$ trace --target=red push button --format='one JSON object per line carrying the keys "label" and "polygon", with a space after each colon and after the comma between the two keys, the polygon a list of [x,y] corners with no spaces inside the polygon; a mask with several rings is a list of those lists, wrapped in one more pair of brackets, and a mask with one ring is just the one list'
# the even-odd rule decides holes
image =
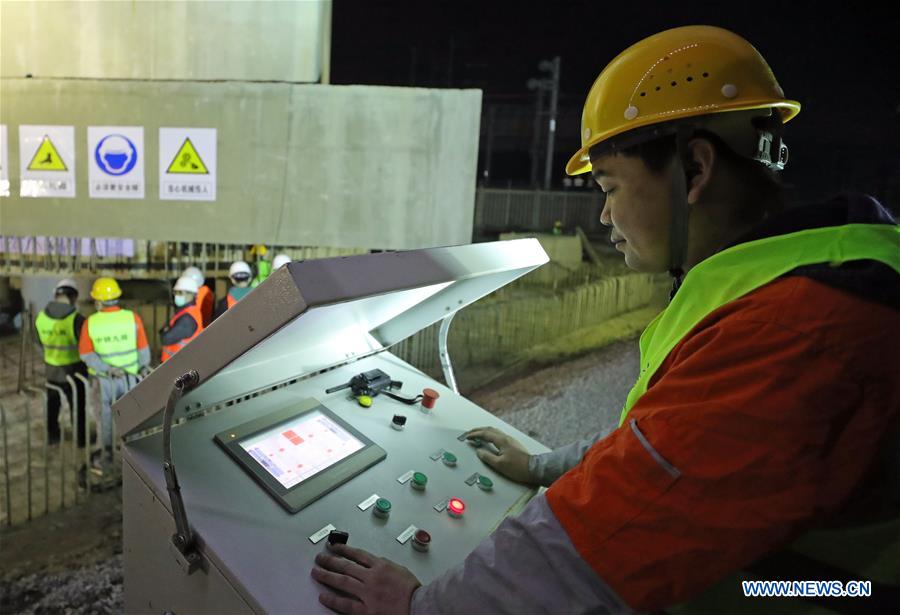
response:
{"label": "red push button", "polygon": [[421,529],[416,531],[413,537],[412,544],[413,548],[423,552],[428,550],[431,540],[430,534],[424,530]]}
{"label": "red push button", "polygon": [[450,515],[457,518],[461,517],[464,513],[466,508],[465,504],[461,499],[457,498],[450,498],[448,505],[448,511]]}
{"label": "red push button", "polygon": [[424,408],[429,409],[433,408],[437,399],[439,398],[439,394],[434,390],[426,387],[423,391],[423,398],[421,404]]}

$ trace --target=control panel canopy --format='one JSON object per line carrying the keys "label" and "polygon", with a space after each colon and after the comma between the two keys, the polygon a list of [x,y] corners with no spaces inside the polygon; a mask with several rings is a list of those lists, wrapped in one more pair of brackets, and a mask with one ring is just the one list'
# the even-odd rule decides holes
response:
{"label": "control panel canopy", "polygon": [[260,393],[276,385],[374,354],[441,320],[547,262],[548,257],[536,239],[519,240],[315,260],[290,263],[276,271],[114,405],[118,433],[127,436],[158,426],[175,378],[192,369],[200,374],[200,384],[177,404],[175,418],[215,405]]}

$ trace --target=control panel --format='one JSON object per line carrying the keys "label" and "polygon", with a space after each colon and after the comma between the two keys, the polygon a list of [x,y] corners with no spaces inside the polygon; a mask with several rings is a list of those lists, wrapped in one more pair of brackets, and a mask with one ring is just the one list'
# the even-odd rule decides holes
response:
{"label": "control panel", "polygon": [[[204,556],[220,570],[251,609],[269,612],[328,612],[316,599],[325,589],[308,576],[315,557],[329,541],[348,543],[406,566],[425,584],[465,558],[507,515],[523,507],[535,492],[500,475],[477,458],[478,448],[492,445],[463,437],[466,430],[482,426],[495,426],[520,440],[532,452],[546,451],[542,445],[385,351],[376,355],[239,402],[181,424],[172,430],[173,452],[189,521],[196,533]],[[126,455],[134,469],[164,502],[166,492],[161,460],[161,434],[130,442]],[[293,509],[277,498],[278,490],[286,494],[330,472],[329,483],[318,486],[316,495]],[[363,468],[346,462],[374,448],[385,453]],[[392,387],[376,374],[357,380],[358,390],[343,385],[375,369],[403,386]],[[301,465],[314,458],[333,460],[328,467],[314,473]],[[233,434],[233,449],[250,460],[242,463],[225,446]],[[276,415],[267,428],[254,423]],[[272,478],[270,489],[261,482],[268,475]],[[238,428],[251,425],[242,436]]]}

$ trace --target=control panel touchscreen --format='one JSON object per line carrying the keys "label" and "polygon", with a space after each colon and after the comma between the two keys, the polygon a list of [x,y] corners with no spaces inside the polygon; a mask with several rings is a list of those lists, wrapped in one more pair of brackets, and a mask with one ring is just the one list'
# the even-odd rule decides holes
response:
{"label": "control panel touchscreen", "polygon": [[218,433],[214,439],[249,474],[289,512],[297,512],[317,499],[385,458],[386,452],[315,399],[309,399]]}
{"label": "control panel touchscreen", "polygon": [[289,489],[325,469],[334,465],[366,445],[317,409],[276,427],[239,442],[240,446],[283,486]]}

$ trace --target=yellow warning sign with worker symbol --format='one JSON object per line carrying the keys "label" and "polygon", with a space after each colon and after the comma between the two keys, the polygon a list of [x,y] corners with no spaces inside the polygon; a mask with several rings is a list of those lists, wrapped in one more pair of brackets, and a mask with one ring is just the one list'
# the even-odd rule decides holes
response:
{"label": "yellow warning sign with worker symbol", "polygon": [[169,165],[166,172],[170,174],[210,174],[201,157],[194,146],[189,137],[184,139],[183,143]]}
{"label": "yellow warning sign with worker symbol", "polygon": [[203,201],[216,201],[217,184],[217,128],[180,128],[160,127],[159,132],[159,171],[160,175],[159,196],[160,200]]}
{"label": "yellow warning sign with worker symbol", "polygon": [[66,171],[68,170],[64,162],[57,149],[48,135],[44,135],[40,144],[27,168],[31,171]]}
{"label": "yellow warning sign with worker symbol", "polygon": [[76,163],[74,135],[74,127],[57,125],[19,125],[20,176],[20,196],[34,198],[75,198],[76,183],[75,179]]}

